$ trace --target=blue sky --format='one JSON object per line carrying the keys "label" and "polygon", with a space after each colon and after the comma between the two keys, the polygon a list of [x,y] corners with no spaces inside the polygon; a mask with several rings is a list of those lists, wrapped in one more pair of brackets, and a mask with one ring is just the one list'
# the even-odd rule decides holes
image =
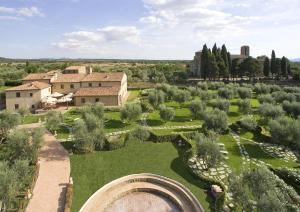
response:
{"label": "blue sky", "polygon": [[232,53],[238,53],[240,46],[245,44],[250,45],[252,56],[269,55],[272,49],[276,50],[278,56],[286,56],[290,58],[300,57],[300,14],[300,0],[150,0],[0,0],[0,56],[15,58],[59,58],[63,57],[82,58],[110,58],[153,59],[192,59],[194,52],[202,48],[204,42],[211,46],[216,42],[220,45],[224,43]]}

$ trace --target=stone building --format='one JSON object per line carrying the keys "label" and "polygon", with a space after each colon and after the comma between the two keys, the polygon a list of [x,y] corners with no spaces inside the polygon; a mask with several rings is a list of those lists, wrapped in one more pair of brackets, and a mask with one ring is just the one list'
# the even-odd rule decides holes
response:
{"label": "stone building", "polygon": [[6,106],[8,110],[17,110],[22,107],[26,107],[33,111],[34,111],[40,107],[42,99],[48,96],[51,96],[51,93],[57,93],[66,95],[70,95],[74,94],[74,99],[75,106],[80,106],[86,103],[92,103],[101,102],[108,106],[119,106],[125,103],[128,95],[127,90],[127,76],[124,72],[101,73],[93,73],[91,67],[77,66],[71,66],[60,72],[51,72],[35,74],[30,74],[23,79],[23,85],[11,88],[6,90]]}
{"label": "stone building", "polygon": [[[192,76],[201,78],[202,77],[201,64],[201,59],[202,53],[201,51],[197,51],[195,54],[194,58],[190,65],[190,72]],[[240,54],[235,54],[231,55],[231,59],[241,59],[243,60],[250,56],[250,47],[248,46],[243,46],[242,45]]]}
{"label": "stone building", "polygon": [[35,111],[35,110],[40,108],[41,106],[41,99],[50,95],[51,95],[51,85],[43,82],[39,82],[35,81],[35,82],[26,83],[16,87],[10,88],[6,90],[6,109],[10,111],[14,111],[19,109],[22,108],[27,108],[31,111]]}

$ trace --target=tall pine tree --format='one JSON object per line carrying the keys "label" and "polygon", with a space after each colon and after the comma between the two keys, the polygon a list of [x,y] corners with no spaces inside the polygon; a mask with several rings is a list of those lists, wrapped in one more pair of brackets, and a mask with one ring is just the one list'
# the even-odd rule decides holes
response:
{"label": "tall pine tree", "polygon": [[263,73],[265,77],[269,77],[270,71],[270,61],[268,57],[266,57],[264,63]]}
{"label": "tall pine tree", "polygon": [[216,43],[215,43],[212,49],[212,52],[216,58],[218,50]]}

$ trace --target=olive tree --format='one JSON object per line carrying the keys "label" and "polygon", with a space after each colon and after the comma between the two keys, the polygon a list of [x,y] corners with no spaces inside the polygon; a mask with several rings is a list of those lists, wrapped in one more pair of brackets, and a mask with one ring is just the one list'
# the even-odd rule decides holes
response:
{"label": "olive tree", "polygon": [[234,90],[232,88],[228,88],[226,87],[224,88],[220,88],[218,91],[218,95],[223,98],[230,99],[234,96]]}
{"label": "olive tree", "polygon": [[296,97],[295,95],[291,93],[287,93],[283,91],[278,91],[273,93],[272,92],[272,97],[274,98],[277,103],[281,103],[286,100],[287,101],[293,102],[296,101]]}
{"label": "olive tree", "polygon": [[160,118],[165,121],[169,121],[174,119],[175,114],[175,110],[171,107],[166,107],[165,105],[161,105],[159,109]]}
{"label": "olive tree", "polygon": [[251,112],[251,103],[249,99],[244,99],[240,100],[237,102],[239,109],[240,112],[245,113],[247,114]]}
{"label": "olive tree", "polygon": [[219,109],[220,110],[227,112],[229,111],[230,103],[228,100],[224,99],[218,99],[214,101],[213,104],[214,107]]}
{"label": "olive tree", "polygon": [[197,156],[203,159],[209,168],[218,166],[223,159],[221,151],[219,146],[216,142],[212,137],[207,137],[203,134],[199,133],[195,136],[194,140],[195,139],[197,146]]}
{"label": "olive tree", "polygon": [[131,136],[132,136],[137,139],[141,141],[145,141],[149,139],[150,135],[150,132],[144,127],[138,127],[131,132]]}
{"label": "olive tree", "polygon": [[186,90],[178,90],[175,94],[175,98],[174,96],[175,101],[177,101],[179,103],[183,103],[189,100],[190,98],[190,92]]}
{"label": "olive tree", "polygon": [[206,114],[204,118],[205,124],[204,122],[204,127],[208,129],[214,130],[216,132],[222,133],[228,129],[228,118],[226,113],[225,112],[218,109],[214,109],[214,110]]}
{"label": "olive tree", "polygon": [[295,118],[299,117],[300,115],[300,102],[294,102],[284,101],[282,105],[283,108],[285,112]]}
{"label": "olive tree", "polygon": [[61,113],[56,111],[51,110],[51,111],[48,112],[46,116],[47,117],[45,126],[46,126],[47,129],[52,133],[54,133],[54,131],[58,130],[60,126],[60,125],[63,121],[63,117]]}
{"label": "olive tree", "polygon": [[161,104],[165,102],[165,93],[161,90],[155,90],[151,92],[150,91],[148,98],[150,104],[155,108],[156,108]]}
{"label": "olive tree", "polygon": [[6,111],[2,112],[0,112],[0,145],[6,139],[8,135],[10,130],[14,129],[20,122],[20,116],[17,114],[13,114]]}
{"label": "olive tree", "polygon": [[254,131],[257,127],[258,125],[256,121],[254,120],[256,119],[248,118],[243,118],[240,122],[241,127],[245,129],[246,130],[250,131]]}
{"label": "olive tree", "polygon": [[249,98],[248,99],[252,97],[252,89],[244,87],[241,87],[237,89],[237,92],[240,98],[245,99]]}
{"label": "olive tree", "polygon": [[269,104],[270,103],[266,103],[262,104],[259,108],[258,111],[260,114],[261,115],[266,118],[270,118],[274,119],[279,117],[280,116],[284,114],[284,112],[281,106],[277,105]]}
{"label": "olive tree", "polygon": [[271,96],[273,95],[267,94],[260,94],[262,95],[258,95],[258,100],[260,104],[266,103],[273,104],[275,101],[273,97]]}
{"label": "olive tree", "polygon": [[194,119],[200,119],[204,117],[204,112],[205,114],[206,107],[205,103],[201,102],[203,101],[197,100],[193,100],[191,103],[189,108],[191,112]]}
{"label": "olive tree", "polygon": [[129,122],[133,122],[139,119],[142,113],[142,109],[140,104],[136,103],[129,103],[124,106],[123,107],[120,112],[121,118],[121,119]]}

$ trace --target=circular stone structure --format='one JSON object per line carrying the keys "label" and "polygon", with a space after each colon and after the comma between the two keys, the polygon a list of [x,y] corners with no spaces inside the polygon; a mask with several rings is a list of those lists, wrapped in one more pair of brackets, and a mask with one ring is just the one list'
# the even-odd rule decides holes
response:
{"label": "circular stone structure", "polygon": [[134,174],[117,179],[105,185],[93,194],[80,209],[80,212],[92,212],[96,211],[105,212],[117,212],[121,211],[124,212],[128,211],[133,212],[141,212],[139,211],[147,212],[158,211],[181,212],[181,211],[188,212],[202,212],[204,210],[194,195],[186,188],[181,184],[171,179],[158,175],[144,173],[146,174]]}

